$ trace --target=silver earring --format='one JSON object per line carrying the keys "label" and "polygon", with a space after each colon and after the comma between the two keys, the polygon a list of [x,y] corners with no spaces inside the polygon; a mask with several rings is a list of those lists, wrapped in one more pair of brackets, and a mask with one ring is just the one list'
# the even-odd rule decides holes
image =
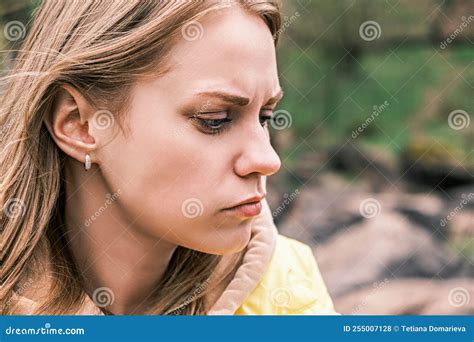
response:
{"label": "silver earring", "polygon": [[85,159],[85,164],[84,166],[86,171],[90,170],[92,162],[91,163],[91,158],[89,154],[86,154]]}

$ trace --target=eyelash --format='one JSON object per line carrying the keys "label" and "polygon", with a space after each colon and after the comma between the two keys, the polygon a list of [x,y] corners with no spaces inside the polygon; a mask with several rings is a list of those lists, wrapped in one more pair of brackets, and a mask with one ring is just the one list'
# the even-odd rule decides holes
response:
{"label": "eyelash", "polygon": [[[202,128],[208,132],[208,134],[217,135],[223,133],[230,126],[227,124],[234,120],[228,118],[218,119],[204,119],[194,116],[194,118]],[[273,120],[272,115],[264,115],[260,116],[260,120],[265,120],[261,123],[262,127],[266,127],[269,120]],[[213,127],[212,125],[216,124],[216,123],[220,124],[219,127]],[[273,112],[267,109],[266,112]],[[205,114],[207,113],[202,113]]]}

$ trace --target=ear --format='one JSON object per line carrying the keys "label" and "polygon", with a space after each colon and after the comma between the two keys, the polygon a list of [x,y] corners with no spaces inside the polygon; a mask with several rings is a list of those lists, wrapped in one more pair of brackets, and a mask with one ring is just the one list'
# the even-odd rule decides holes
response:
{"label": "ear", "polygon": [[84,163],[86,154],[90,155],[93,163],[97,162],[94,158],[94,152],[97,147],[96,139],[91,135],[89,124],[96,110],[82,94],[76,89],[70,85],[65,84],[61,86],[56,97],[51,111],[45,119],[44,122],[52,137],[58,146],[64,153],[82,163]]}

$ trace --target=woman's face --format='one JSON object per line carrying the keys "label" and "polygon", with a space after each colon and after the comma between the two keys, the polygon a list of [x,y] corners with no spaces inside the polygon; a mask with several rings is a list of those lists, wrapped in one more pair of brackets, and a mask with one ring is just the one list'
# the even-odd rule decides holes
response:
{"label": "woman's face", "polygon": [[281,95],[272,35],[265,23],[256,16],[235,8],[209,13],[195,25],[197,35],[183,29],[183,36],[170,57],[170,71],[157,79],[135,83],[130,95],[130,105],[124,120],[125,134],[120,133],[110,140],[111,131],[90,127],[103,143],[95,153],[105,180],[112,191],[121,190],[117,203],[134,228],[154,237],[161,238],[185,247],[212,254],[226,254],[238,252],[248,244],[253,216],[246,216],[234,211],[224,210],[252,197],[265,194],[264,178],[277,172],[282,164],[270,143],[267,120]]}

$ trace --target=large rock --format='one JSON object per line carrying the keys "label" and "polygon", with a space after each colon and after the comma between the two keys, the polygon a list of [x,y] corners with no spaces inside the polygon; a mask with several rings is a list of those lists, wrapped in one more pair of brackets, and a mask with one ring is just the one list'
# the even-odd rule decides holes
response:
{"label": "large rock", "polygon": [[382,210],[377,215],[345,230],[326,243],[315,248],[314,251],[324,278],[331,294],[336,297],[340,296],[359,287],[368,285],[386,278],[403,277],[449,277],[459,273],[463,263],[457,255],[444,244],[427,231],[415,225],[402,215],[395,212],[386,212]]}
{"label": "large rock", "polygon": [[399,279],[385,280],[357,290],[334,300],[336,309],[340,314],[360,315],[474,315],[474,280],[466,278],[456,278],[448,280],[426,279]]}
{"label": "large rock", "polygon": [[[310,184],[299,190],[299,194],[292,204],[291,209],[281,222],[277,222],[281,233],[301,240],[309,244],[321,244],[339,233],[344,231],[353,225],[361,223],[367,220],[364,210],[363,203],[367,203],[367,209],[378,207],[381,213],[387,213],[393,211],[398,212],[420,227],[425,229],[429,232],[439,234],[440,223],[446,212],[445,203],[435,194],[409,194],[401,192],[397,189],[380,193],[367,192],[363,184],[354,185],[333,174],[326,174],[320,177],[316,183]],[[441,233],[440,238],[444,238]]]}

